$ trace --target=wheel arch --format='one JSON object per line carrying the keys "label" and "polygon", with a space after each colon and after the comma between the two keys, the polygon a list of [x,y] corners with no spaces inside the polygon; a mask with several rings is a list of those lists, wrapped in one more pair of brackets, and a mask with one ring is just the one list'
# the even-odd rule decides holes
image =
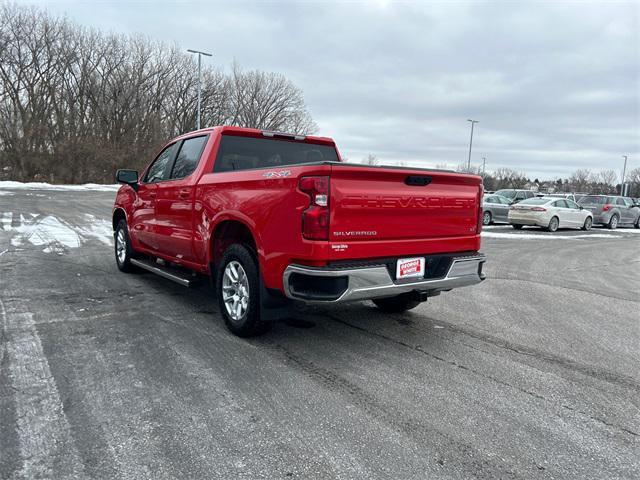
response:
{"label": "wheel arch", "polygon": [[124,219],[127,223],[128,225],[127,217],[126,213],[124,209],[120,207],[118,207],[114,209],[112,216],[112,227],[115,232],[115,230],[119,222]]}
{"label": "wheel arch", "polygon": [[260,264],[260,253],[258,247],[258,240],[253,230],[246,221],[237,217],[226,216],[219,219],[212,229],[209,240],[208,251],[208,262],[210,266],[212,274],[215,274],[216,267],[225,250],[232,244],[237,243],[245,246],[251,250],[256,257],[256,259]]}

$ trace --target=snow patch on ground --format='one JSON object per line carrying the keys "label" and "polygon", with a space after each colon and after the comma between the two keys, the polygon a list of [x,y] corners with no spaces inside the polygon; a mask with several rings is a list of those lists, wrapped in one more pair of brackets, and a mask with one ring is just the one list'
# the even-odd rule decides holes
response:
{"label": "snow patch on ground", "polygon": [[103,219],[98,219],[92,215],[85,214],[83,225],[72,225],[51,215],[43,216],[31,213],[24,215],[20,214],[18,219],[17,213],[5,212],[0,218],[0,230],[13,234],[10,241],[12,246],[19,247],[26,243],[43,248],[42,252],[63,254],[69,249],[78,248],[90,239],[94,239],[108,246],[113,245],[113,236],[111,223]]}
{"label": "snow patch on ground", "polygon": [[[28,190],[32,189],[37,190],[75,191],[90,191],[115,192],[120,188],[120,184],[93,184],[93,183],[78,185],[57,185],[46,183],[36,182],[32,182],[0,181],[0,190]],[[0,195],[7,194],[3,192],[0,192]]]}
{"label": "snow patch on ground", "polygon": [[98,219],[94,216],[89,214],[85,214],[84,217],[87,224],[78,228],[83,237],[89,237],[94,238],[107,245],[113,245],[113,229],[110,221],[102,219]]}
{"label": "snow patch on ground", "polygon": [[15,195],[11,192],[5,191],[0,191],[0,196],[10,196]]}

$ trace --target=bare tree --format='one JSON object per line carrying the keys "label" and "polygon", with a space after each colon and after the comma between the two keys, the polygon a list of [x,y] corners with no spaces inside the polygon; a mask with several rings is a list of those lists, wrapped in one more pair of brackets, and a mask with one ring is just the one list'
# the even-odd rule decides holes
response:
{"label": "bare tree", "polygon": [[569,183],[572,189],[577,192],[581,192],[586,190],[590,182],[592,177],[592,172],[588,169],[578,169],[572,173],[569,179]]}
{"label": "bare tree", "polygon": [[[98,31],[86,29],[38,9],[4,4],[0,6],[0,175],[20,180],[41,179],[63,182],[110,181],[114,170],[123,166],[140,167],[150,159],[151,152],[169,137],[195,129],[197,76],[194,60],[178,47],[161,44],[140,36],[106,35]],[[309,134],[317,129],[306,107],[301,90],[280,74],[245,70],[234,64],[229,76],[213,68],[203,68],[202,115],[205,125],[225,124]]]}
{"label": "bare tree", "polygon": [[362,163],[367,164],[365,165],[375,166],[380,164],[379,160],[375,155],[371,154],[370,154],[365,158],[363,159]]}

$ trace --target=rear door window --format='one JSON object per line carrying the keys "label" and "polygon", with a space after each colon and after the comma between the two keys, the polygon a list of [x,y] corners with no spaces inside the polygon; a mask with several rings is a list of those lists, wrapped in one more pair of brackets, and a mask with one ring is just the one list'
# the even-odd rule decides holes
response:
{"label": "rear door window", "polygon": [[597,204],[605,204],[607,201],[606,197],[592,196],[583,196],[579,201],[580,204],[588,204],[592,205]]}
{"label": "rear door window", "polygon": [[625,202],[624,202],[623,198],[617,198],[615,203],[617,204],[615,205],[621,206],[625,206]]}
{"label": "rear door window", "polygon": [[339,161],[335,146],[312,144],[298,141],[279,139],[245,137],[229,135],[222,135],[219,148],[214,167],[214,172],[222,172],[262,168],[277,168],[292,165],[331,161],[335,162]]}
{"label": "rear door window", "polygon": [[148,169],[144,181],[146,183],[155,183],[167,179],[167,167],[173,156],[175,150],[176,144],[174,143],[164,149]]}
{"label": "rear door window", "polygon": [[180,179],[189,176],[197,167],[208,138],[208,136],[204,136],[192,137],[184,140],[181,145],[180,149],[173,166],[170,178],[173,179]]}

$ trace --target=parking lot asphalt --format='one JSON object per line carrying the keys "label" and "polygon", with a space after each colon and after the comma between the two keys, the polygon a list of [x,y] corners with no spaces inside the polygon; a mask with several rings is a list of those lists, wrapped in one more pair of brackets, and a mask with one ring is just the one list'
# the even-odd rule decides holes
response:
{"label": "parking lot asphalt", "polygon": [[114,264],[109,215],[115,193],[87,191],[0,190],[0,478],[248,478],[598,478],[638,478],[640,459],[640,234],[634,229],[544,232],[534,229],[516,231],[505,225],[485,229],[482,250],[488,255],[485,283],[442,294],[406,314],[383,315],[369,303],[307,308],[293,321],[277,323],[269,334],[246,341],[226,331],[209,287],[187,289],[151,274],[121,274]]}

